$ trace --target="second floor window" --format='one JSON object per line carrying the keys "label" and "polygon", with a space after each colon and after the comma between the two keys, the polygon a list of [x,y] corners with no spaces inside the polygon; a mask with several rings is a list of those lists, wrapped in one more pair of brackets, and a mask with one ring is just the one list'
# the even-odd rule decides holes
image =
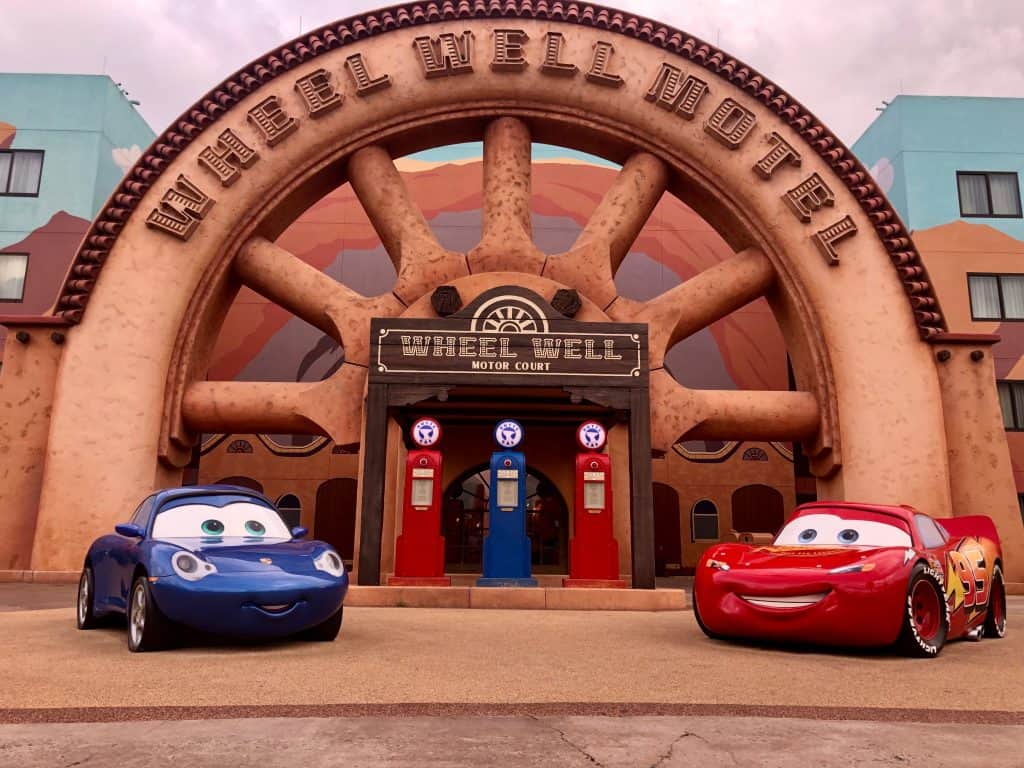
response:
{"label": "second floor window", "polygon": [[0,150],[0,196],[38,196],[44,153],[38,150]]}
{"label": "second floor window", "polygon": [[19,302],[23,299],[25,280],[27,270],[28,254],[22,253],[0,253],[0,301],[12,301]]}
{"label": "second floor window", "polygon": [[997,391],[1003,416],[1004,428],[1008,430],[1024,430],[1024,381],[997,381]]}
{"label": "second floor window", "polygon": [[968,285],[972,319],[977,320],[1024,320],[1024,275],[968,275]]}
{"label": "second floor window", "polygon": [[1022,217],[1019,183],[1017,174],[1012,172],[957,172],[957,179],[961,213],[961,217]]}

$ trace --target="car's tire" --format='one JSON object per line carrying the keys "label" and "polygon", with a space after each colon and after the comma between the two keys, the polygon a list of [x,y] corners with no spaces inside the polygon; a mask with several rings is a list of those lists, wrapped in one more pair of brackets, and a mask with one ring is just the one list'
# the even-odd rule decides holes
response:
{"label": "car's tire", "polygon": [[984,636],[991,638],[1004,638],[1006,627],[1006,597],[1005,586],[1001,566],[997,564],[994,568],[990,589],[988,607],[984,623]]}
{"label": "car's tire", "polygon": [[76,605],[76,622],[78,630],[87,630],[99,627],[101,622],[95,613],[95,580],[91,566],[85,565],[80,576]]}
{"label": "car's tire", "polygon": [[932,658],[938,655],[943,647],[949,631],[949,611],[939,575],[923,563],[919,563],[911,570],[903,611],[902,629],[898,642],[899,649],[906,655],[925,658]]}
{"label": "car's tire", "polygon": [[305,640],[316,642],[330,642],[335,640],[340,630],[343,619],[343,606],[340,606],[336,613],[321,623],[310,628],[301,633],[300,637]]}
{"label": "car's tire", "polygon": [[143,576],[137,576],[133,583],[128,605],[128,649],[133,652],[144,652],[162,650],[171,644],[173,626],[162,613],[153,597],[148,580]]}
{"label": "car's tire", "polygon": [[700,614],[695,588],[691,593],[693,605],[693,611],[696,622],[705,635],[713,639],[723,639],[723,636],[709,629],[705,624]]}

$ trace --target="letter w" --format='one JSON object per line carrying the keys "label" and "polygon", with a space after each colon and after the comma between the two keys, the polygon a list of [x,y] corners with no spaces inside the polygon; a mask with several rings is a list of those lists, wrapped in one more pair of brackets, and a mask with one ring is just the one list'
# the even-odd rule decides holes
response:
{"label": "letter w", "polygon": [[427,36],[416,37],[413,44],[421,59],[427,78],[443,77],[473,72],[472,62],[473,34],[467,30],[457,37],[454,33],[443,33],[435,40]]}
{"label": "letter w", "polygon": [[534,357],[540,359],[555,359],[559,358],[561,353],[560,340],[547,338],[543,339],[534,338],[532,341],[534,352]]}
{"label": "letter w", "polygon": [[402,352],[403,356],[417,356],[424,357],[428,354],[430,343],[430,336],[412,336],[404,335],[401,337],[402,345]]}

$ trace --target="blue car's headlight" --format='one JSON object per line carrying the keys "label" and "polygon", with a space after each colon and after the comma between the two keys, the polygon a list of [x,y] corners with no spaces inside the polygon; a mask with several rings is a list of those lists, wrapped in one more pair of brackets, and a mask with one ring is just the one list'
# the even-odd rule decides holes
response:
{"label": "blue car's headlight", "polygon": [[171,560],[172,568],[179,577],[189,581],[198,581],[218,571],[212,563],[201,560],[190,552],[182,551],[174,554]]}
{"label": "blue car's headlight", "polygon": [[339,577],[345,573],[345,569],[344,564],[340,557],[335,551],[328,549],[315,558],[313,562],[316,569],[323,571],[335,577]]}

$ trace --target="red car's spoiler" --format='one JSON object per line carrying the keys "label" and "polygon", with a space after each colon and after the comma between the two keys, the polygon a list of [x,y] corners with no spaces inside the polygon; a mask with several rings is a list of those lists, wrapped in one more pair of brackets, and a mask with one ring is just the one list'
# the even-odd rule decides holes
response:
{"label": "red car's spoiler", "polygon": [[949,518],[936,519],[935,522],[948,532],[953,539],[966,536],[978,536],[987,538],[995,542],[997,546],[1001,546],[997,531],[991,518],[984,515],[973,515],[971,516],[960,516]]}

